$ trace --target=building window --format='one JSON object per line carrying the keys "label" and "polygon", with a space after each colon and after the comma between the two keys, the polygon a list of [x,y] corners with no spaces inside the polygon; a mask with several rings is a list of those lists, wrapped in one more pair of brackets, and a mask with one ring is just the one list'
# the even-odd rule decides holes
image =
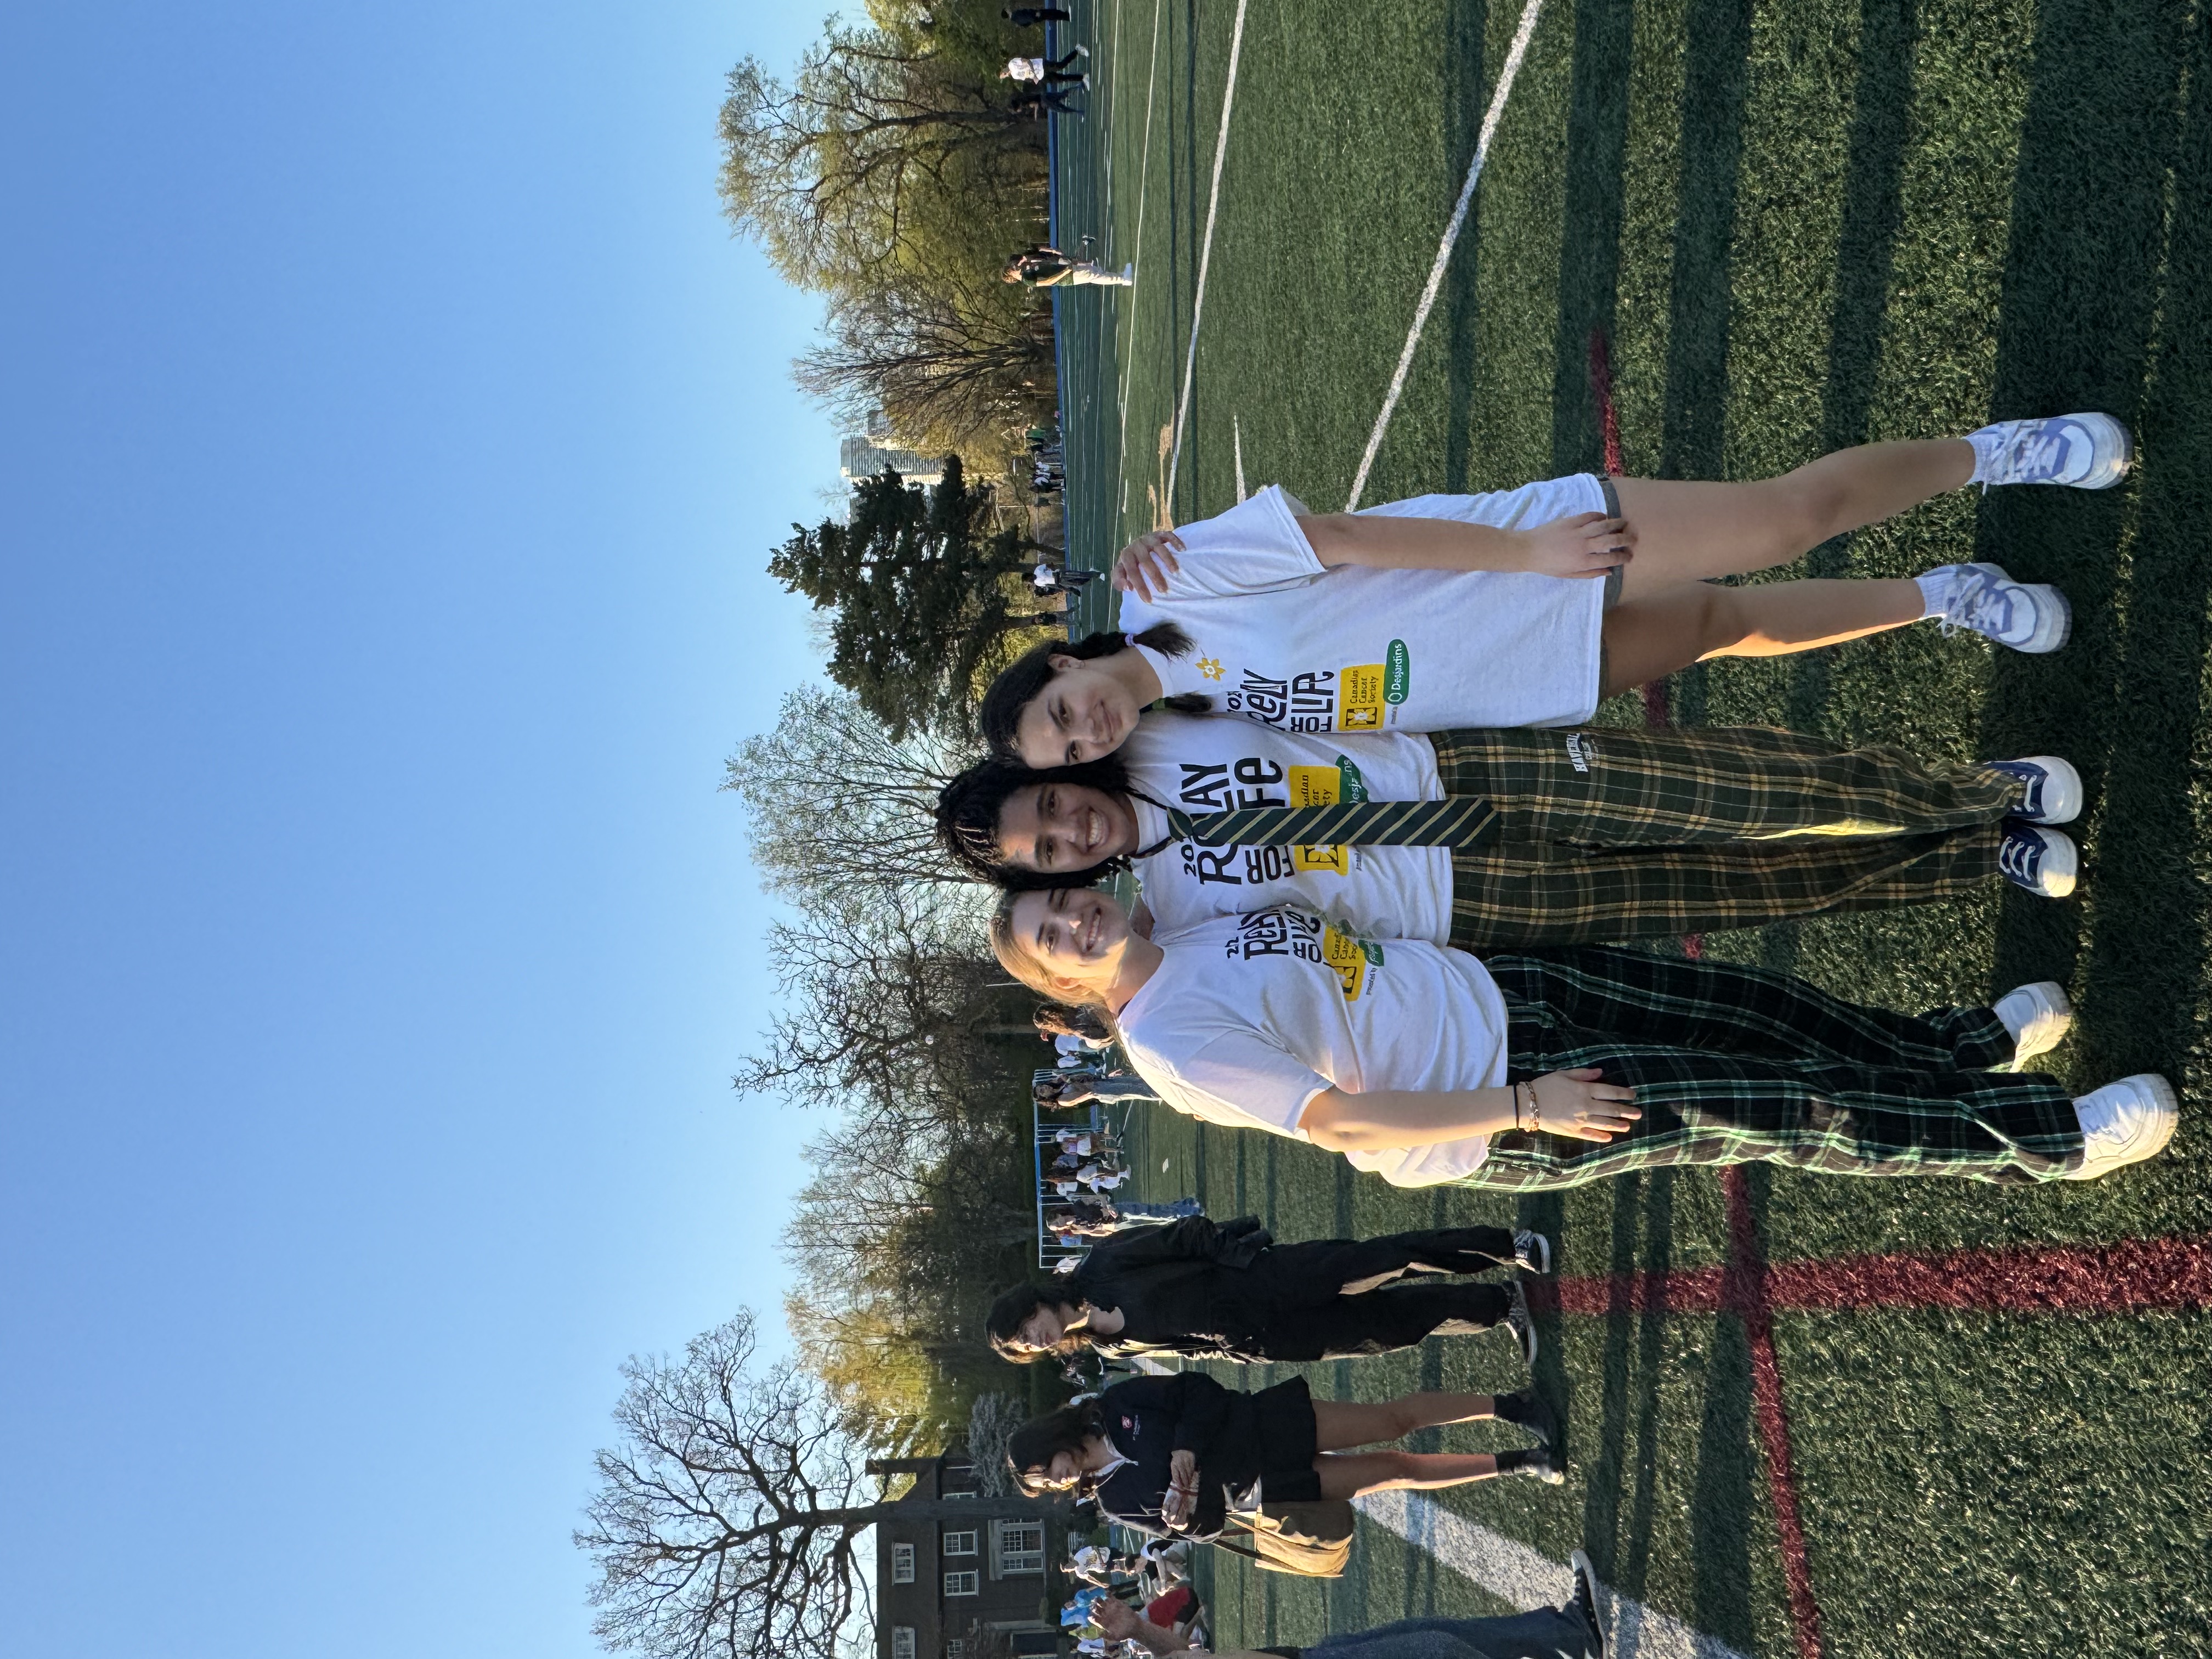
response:
{"label": "building window", "polygon": [[908,1584],[915,1582],[915,1547],[910,1543],[895,1543],[891,1548],[892,1565],[892,1583],[898,1584]]}
{"label": "building window", "polygon": [[955,1639],[947,1641],[945,1659],[966,1659],[966,1644],[964,1640]]}
{"label": "building window", "polygon": [[946,1531],[942,1534],[941,1551],[945,1556],[969,1556],[978,1554],[978,1534],[974,1530]]}
{"label": "building window", "polygon": [[917,1644],[915,1628],[908,1626],[894,1626],[891,1632],[890,1659],[916,1659]]}
{"label": "building window", "polygon": [[1042,1522],[997,1522],[994,1528],[994,1574],[999,1577],[1040,1575],[1044,1571],[1044,1531]]}
{"label": "building window", "polygon": [[970,1596],[980,1595],[980,1575],[977,1571],[948,1572],[944,1575],[944,1594],[945,1597]]}

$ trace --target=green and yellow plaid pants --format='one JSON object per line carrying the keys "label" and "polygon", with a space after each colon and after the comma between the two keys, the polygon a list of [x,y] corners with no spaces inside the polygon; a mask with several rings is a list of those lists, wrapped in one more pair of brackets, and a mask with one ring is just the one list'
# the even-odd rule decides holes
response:
{"label": "green and yellow plaid pants", "polygon": [[2021,783],[1982,766],[1929,765],[1888,747],[1844,749],[1798,733],[1755,727],[1662,730],[1585,727],[1455,730],[1431,735],[1445,793],[1486,796],[1501,814],[1499,838],[1473,852],[1455,853],[1452,944],[1472,951],[1562,945],[1735,928],[1824,912],[1884,908],[1951,896],[1997,874],[2002,818],[2021,804]]}
{"label": "green and yellow plaid pants", "polygon": [[1507,1000],[1509,1080],[1525,1082],[1557,1071],[1595,1066],[1608,1081],[1632,1085],[1643,1116],[1630,1134],[1603,1143],[1515,1132],[1492,1137],[1484,1165],[1456,1184],[1507,1191],[1564,1188],[1660,1165],[1771,1162],[1826,1173],[1872,1176],[1942,1176],[2016,1185],[2059,1177],[2079,1165],[2083,1141],[2069,1095],[2051,1076],[1988,1071],[2012,1058],[2014,1042],[1990,1008],[1945,1008],[1912,1016],[1846,1003],[1801,980],[1759,968],[1619,950],[1588,949],[1494,956],[1486,963]]}

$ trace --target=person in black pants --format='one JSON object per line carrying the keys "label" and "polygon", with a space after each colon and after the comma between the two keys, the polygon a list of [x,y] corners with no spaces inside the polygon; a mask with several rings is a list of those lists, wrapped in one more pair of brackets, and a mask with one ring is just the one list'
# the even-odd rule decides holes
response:
{"label": "person in black pants", "polygon": [[[1498,1618],[1413,1618],[1362,1632],[1337,1632],[1309,1648],[1274,1647],[1218,1653],[1218,1659],[1606,1659],[1605,1623],[1598,1608],[1598,1580],[1587,1554],[1577,1549],[1571,1554],[1571,1587],[1566,1603]],[[1110,1640],[1133,1640],[1161,1659],[1193,1650],[1187,1633],[1156,1625],[1125,1603],[1105,1597],[1097,1603],[1093,1614]]]}
{"label": "person in black pants", "polygon": [[1480,1227],[1409,1232],[1368,1239],[1276,1244],[1255,1217],[1221,1223],[1196,1216],[1103,1242],[1072,1272],[1048,1286],[1020,1285],[998,1298],[987,1318],[987,1332],[995,1351],[1015,1364],[1070,1357],[1087,1347],[1109,1358],[1149,1352],[1250,1363],[1309,1361],[1382,1353],[1416,1344],[1431,1334],[1464,1334],[1507,1323],[1533,1366],[1536,1338],[1519,1285],[1401,1282],[1408,1274],[1474,1274],[1500,1266],[1547,1271],[1550,1244],[1540,1234]]}
{"label": "person in black pants", "polygon": [[[1229,1512],[1258,1504],[1351,1498],[1388,1490],[1434,1490],[1517,1473],[1559,1485],[1565,1478],[1552,1448],[1556,1429],[1550,1410],[1529,1393],[1500,1396],[1424,1392],[1376,1404],[1313,1400],[1302,1377],[1253,1394],[1231,1391],[1200,1371],[1119,1382],[1090,1400],[1032,1419],[1010,1437],[1007,1456],[1021,1487],[1031,1494],[1077,1491],[1109,1517],[1140,1532],[1212,1539],[1224,1530]],[[1546,1443],[1532,1449],[1468,1454],[1352,1449],[1399,1439],[1422,1428],[1492,1419],[1516,1423],[1542,1437]]]}
{"label": "person in black pants", "polygon": [[1066,21],[1071,20],[1072,14],[1065,9],[1050,7],[1019,7],[1002,9],[1002,16],[1017,27],[1041,27],[1050,21]]}

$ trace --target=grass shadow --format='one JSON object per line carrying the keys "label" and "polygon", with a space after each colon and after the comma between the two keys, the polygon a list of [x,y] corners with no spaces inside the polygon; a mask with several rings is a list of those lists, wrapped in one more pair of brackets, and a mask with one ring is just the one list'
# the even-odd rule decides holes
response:
{"label": "grass shadow", "polygon": [[1603,468],[1602,433],[1589,379],[1589,343],[1593,329],[1613,332],[1617,301],[1626,181],[1633,6],[1620,0],[1594,0],[1576,9],[1565,158],[1565,173],[1553,397],[1552,469],[1555,476]]}
{"label": "grass shadow", "polygon": [[[1453,252],[1441,295],[1449,319],[1446,331],[1448,398],[1443,473],[1436,489],[1454,493],[1467,492],[1472,455],[1471,415],[1474,394],[1474,373],[1479,336],[1477,297],[1480,243],[1480,209],[1479,201]],[[1443,21],[1441,58],[1448,71],[1443,82],[1447,141],[1455,178],[1461,175],[1472,159],[1490,89],[1485,82],[1486,36],[1489,11],[1486,0],[1447,0]]]}
{"label": "grass shadow", "polygon": [[2207,284],[2212,243],[2203,182],[2208,154],[2203,29],[2173,0],[2114,4],[2054,0],[2044,6],[2014,195],[1993,410],[1998,416],[2093,408],[2114,413],[2136,429],[2142,460],[2132,483],[2095,495],[2038,489],[1998,489],[1983,502],[1977,556],[2001,561],[2023,580],[2058,581],[2074,604],[2075,635],[2064,653],[2047,659],[2000,656],[1983,728],[1989,752],[2029,752],[2057,744],[2082,770],[2093,799],[2094,940],[2081,963],[2082,908],[2014,897],[1999,924],[1997,982],[2085,972],[2077,1057],[2087,1072],[2180,1067],[2189,1028],[2173,1014],[2195,1005],[2205,955],[2205,896],[2191,797],[2191,756],[2200,738],[2204,616],[2212,576],[2200,548],[2208,497],[2204,398],[2212,383]]}

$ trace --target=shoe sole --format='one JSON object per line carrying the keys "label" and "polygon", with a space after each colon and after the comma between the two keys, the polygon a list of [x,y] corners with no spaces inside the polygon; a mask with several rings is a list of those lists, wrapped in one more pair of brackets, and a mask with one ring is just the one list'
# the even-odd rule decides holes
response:
{"label": "shoe sole", "polygon": [[1538,1264],[1531,1266],[1523,1265],[1522,1270],[1541,1276],[1549,1275],[1551,1269],[1551,1248],[1547,1236],[1531,1231],[1537,1248]]}
{"label": "shoe sole", "polygon": [[2166,1149],[2178,1128],[2179,1103],[2177,1092],[2162,1075],[2145,1073],[2127,1080],[2141,1085],[2152,1097],[2159,1114],[2149,1127],[2146,1139],[2129,1149],[2121,1161],[2130,1164],[2143,1161]]}
{"label": "shoe sole", "polygon": [[2022,757],[2022,763],[2040,768],[2047,775],[2039,793],[2043,804],[2042,815],[2025,820],[2047,827],[2069,823],[2079,817],[2083,804],[2084,788],[2079,771],[2069,763],[2057,757],[2042,755]]}
{"label": "shoe sole", "polygon": [[2063,900],[2072,896],[2079,880],[2079,856],[2077,845],[2062,831],[2036,825],[2045,840],[2045,850],[2038,866],[2036,886],[2026,889],[2036,896]]}
{"label": "shoe sole", "polygon": [[2036,981],[2016,988],[2039,994],[2048,1008],[2049,1019],[2036,1022],[2042,1029],[2033,1041],[2024,1041],[2016,1047],[2014,1063],[2047,1053],[2057,1047],[2069,1033],[2075,1013],[2063,988],[2056,981]]}
{"label": "shoe sole", "polygon": [[[1590,1659],[1606,1659],[1607,1649],[1605,1636],[1597,1616],[1597,1595],[1600,1582],[1589,1558],[1584,1551],[1577,1549],[1571,1553],[1570,1565],[1577,1580],[1578,1587],[1586,1587],[1588,1607],[1585,1615],[1592,1627],[1591,1634],[1595,1644]],[[1578,1606],[1585,1597],[1578,1593],[1577,1599]]]}
{"label": "shoe sole", "polygon": [[2134,1143],[2119,1152],[2106,1155],[2068,1178],[2084,1181],[2098,1179],[2117,1170],[2149,1159],[2166,1149],[2178,1128],[2179,1103],[2176,1092],[2166,1078],[2155,1073],[2136,1074],[2121,1081],[2141,1085],[2152,1097],[2159,1114]]}
{"label": "shoe sole", "polygon": [[1991,562],[1976,562],[1966,568],[1987,573],[2033,595],[2037,610],[2037,624],[2027,641],[2016,643],[1992,637],[1992,642],[2027,654],[2047,654],[2063,648],[2071,638],[2071,604],[2054,585],[2019,583],[2002,567]]}
{"label": "shoe sole", "polygon": [[2066,416],[2097,434],[2100,450],[2116,442],[2118,451],[2118,459],[2108,459],[2092,470],[2091,475],[2070,487],[2089,489],[2103,489],[2118,484],[2132,469],[2136,448],[2130,429],[2115,417],[2102,413],[2083,412]]}
{"label": "shoe sole", "polygon": [[[1533,1372],[1540,1347],[1532,1316],[1528,1307],[1525,1294],[1516,1283],[1511,1291],[1512,1299],[1507,1319],[1503,1322],[1522,1351],[1527,1366]],[[1524,1323],[1516,1328],[1513,1322],[1513,1315],[1517,1312]]]}

